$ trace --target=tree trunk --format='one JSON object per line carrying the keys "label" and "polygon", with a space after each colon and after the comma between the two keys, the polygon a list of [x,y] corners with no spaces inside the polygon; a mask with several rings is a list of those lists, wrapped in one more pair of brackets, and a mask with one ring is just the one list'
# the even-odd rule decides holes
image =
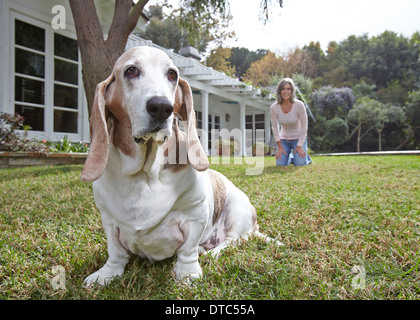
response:
{"label": "tree trunk", "polygon": [[380,131],[378,131],[378,147],[379,151],[382,151],[382,130]]}
{"label": "tree trunk", "polygon": [[128,37],[135,27],[144,7],[148,0],[143,0],[139,1],[133,6],[132,0],[116,0],[113,20],[109,31],[107,40],[105,42],[99,20],[93,0],[69,0],[75,24],[79,48],[81,53],[83,82],[88,105],[89,116],[92,107],[96,85],[105,79],[109,76],[117,59],[124,51]]}
{"label": "tree trunk", "polygon": [[404,145],[408,143],[411,138],[414,134],[417,129],[420,129],[420,126],[416,127],[413,128],[412,126],[406,123],[405,125],[408,127],[408,133],[406,139],[398,146],[397,146],[395,150],[397,150],[401,149]]}
{"label": "tree trunk", "polygon": [[88,104],[89,116],[93,102],[94,94],[97,83],[101,82],[109,75],[112,68],[112,61],[106,49],[105,43],[95,6],[92,0],[83,1],[77,0],[69,0],[75,24],[79,48],[80,48],[82,64],[82,73],[85,92]]}
{"label": "tree trunk", "polygon": [[361,134],[361,130],[362,128],[360,124],[358,129],[357,133],[358,131],[357,142],[357,150],[358,154],[360,152],[360,148]]}

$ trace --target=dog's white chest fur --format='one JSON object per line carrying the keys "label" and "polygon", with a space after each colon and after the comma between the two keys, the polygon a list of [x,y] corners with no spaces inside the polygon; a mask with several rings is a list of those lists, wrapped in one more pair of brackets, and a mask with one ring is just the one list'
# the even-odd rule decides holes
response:
{"label": "dog's white chest fur", "polygon": [[[207,224],[207,220],[210,209],[206,196],[203,177],[197,179],[197,175],[204,175],[189,168],[180,173],[173,173],[166,170],[153,172],[154,168],[150,168],[151,172],[141,171],[134,175],[124,176],[118,173],[122,171],[111,161],[111,168],[105,171],[101,178],[93,183],[95,201],[101,212],[103,221],[115,221],[112,230],[112,237],[122,248],[134,254],[147,258],[152,261],[164,259],[173,256],[178,248],[184,243],[188,229],[186,223],[192,218],[185,215],[189,208],[196,210],[201,207],[202,215],[194,218],[204,226]],[[112,148],[110,158],[118,158],[118,151]],[[194,190],[202,190],[205,192],[198,192]],[[177,186],[173,188],[175,181]]]}

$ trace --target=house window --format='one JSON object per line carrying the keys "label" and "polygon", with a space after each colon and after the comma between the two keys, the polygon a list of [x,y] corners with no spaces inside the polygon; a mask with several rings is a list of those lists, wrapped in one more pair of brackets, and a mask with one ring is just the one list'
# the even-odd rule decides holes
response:
{"label": "house window", "polygon": [[40,131],[44,131],[45,127],[45,34],[45,30],[40,28],[16,19],[15,22],[15,45],[14,49],[15,59],[15,112],[25,117],[25,124],[31,126],[32,130]]}
{"label": "house window", "polygon": [[221,128],[220,123],[220,116],[216,115],[209,114],[208,117],[208,149],[212,151],[212,148],[216,148],[216,145],[214,145],[216,138],[215,138],[219,133]]}
{"label": "house window", "polygon": [[215,129],[219,131],[220,131],[221,127],[220,126],[220,116],[215,115],[214,118],[215,119],[214,122],[215,122],[214,129]]}
{"label": "house window", "polygon": [[13,48],[14,82],[14,111],[25,117],[25,125],[29,125],[32,131],[44,132],[48,136],[65,133],[72,134],[80,134],[79,114],[81,109],[80,105],[79,72],[80,65],[77,41],[63,34],[55,32],[50,25],[16,14],[14,18],[14,44]]}
{"label": "house window", "polygon": [[262,136],[264,139],[265,125],[265,114],[256,114],[252,115],[247,115],[246,118],[246,122],[245,127],[247,131],[247,145],[253,145],[257,140],[260,141]]}
{"label": "house window", "polygon": [[264,130],[265,128],[265,115],[263,114],[257,114],[254,116],[255,126],[255,130]]}
{"label": "house window", "polygon": [[[220,132],[221,127],[220,122],[220,116],[215,115],[214,118],[214,128],[217,134],[221,133]],[[215,138],[213,142],[213,143],[213,148],[217,148],[218,146],[214,144],[218,143],[218,140],[217,142]]]}
{"label": "house window", "polygon": [[196,127],[197,129],[201,129],[203,128],[202,125],[202,112],[200,111],[196,111]]}
{"label": "house window", "polygon": [[78,50],[77,41],[55,33],[54,36],[54,132],[78,133]]}
{"label": "house window", "polygon": [[210,113],[208,116],[208,150],[212,150],[212,137],[213,121],[213,117]]}

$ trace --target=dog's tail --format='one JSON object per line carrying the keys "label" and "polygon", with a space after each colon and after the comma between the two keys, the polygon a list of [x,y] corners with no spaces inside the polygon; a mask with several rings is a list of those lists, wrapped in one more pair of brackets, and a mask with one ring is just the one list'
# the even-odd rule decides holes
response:
{"label": "dog's tail", "polygon": [[255,230],[252,232],[252,236],[254,236],[266,242],[267,244],[272,243],[273,243],[278,246],[282,246],[285,245],[281,242],[266,235],[262,233],[257,230]]}
{"label": "dog's tail", "polygon": [[257,215],[256,210],[254,206],[251,206],[252,210],[253,225],[251,234],[249,235],[259,238],[267,243],[267,244],[272,243],[276,244],[278,246],[282,246],[285,245],[281,242],[275,239],[271,238],[260,232],[259,231],[259,226],[257,220]]}

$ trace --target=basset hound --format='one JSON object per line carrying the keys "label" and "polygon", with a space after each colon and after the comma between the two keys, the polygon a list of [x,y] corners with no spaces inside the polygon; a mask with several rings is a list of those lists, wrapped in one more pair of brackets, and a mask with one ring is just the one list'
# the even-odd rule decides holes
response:
{"label": "basset hound", "polygon": [[[203,274],[199,262],[199,254],[206,252],[216,255],[224,248],[237,239],[246,238],[253,234],[267,241],[273,240],[258,231],[256,212],[246,195],[221,174],[210,169],[208,159],[201,146],[195,125],[196,121],[191,90],[189,84],[179,76],[179,71],[167,54],[161,50],[150,47],[134,47],[122,54],[116,62],[111,75],[97,86],[90,121],[91,147],[81,175],[82,181],[93,182],[93,192],[96,205],[100,212],[108,243],[108,259],[104,266],[85,279],[85,285],[89,287],[95,282],[106,286],[114,277],[122,275],[132,253],[155,262],[176,255],[175,272],[177,279],[199,278]],[[178,122],[183,124],[184,130],[179,129]]]}

